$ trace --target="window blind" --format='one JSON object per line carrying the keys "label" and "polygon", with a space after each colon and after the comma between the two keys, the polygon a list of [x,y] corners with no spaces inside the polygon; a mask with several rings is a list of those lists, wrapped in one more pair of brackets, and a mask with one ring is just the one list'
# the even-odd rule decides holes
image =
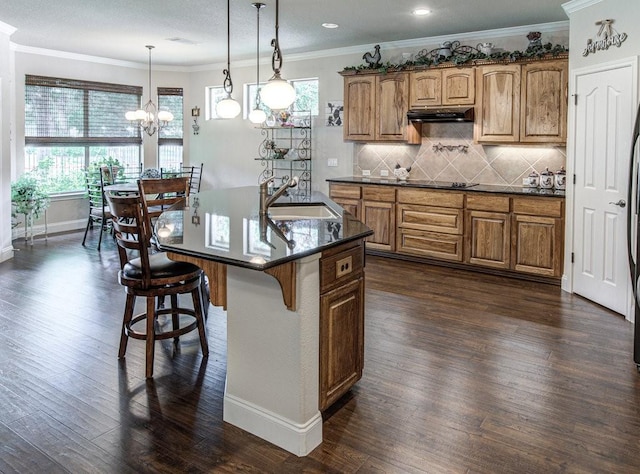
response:
{"label": "window blind", "polygon": [[140,128],[126,120],[125,112],[140,108],[142,87],[134,86],[31,75],[25,75],[25,144],[45,146],[58,145],[140,145],[142,141]]}
{"label": "window blind", "polygon": [[183,88],[158,87],[157,91],[158,97],[158,108],[162,111],[168,111],[172,113],[175,118],[169,124],[160,131],[159,138],[159,145],[167,144],[176,145],[183,145]]}

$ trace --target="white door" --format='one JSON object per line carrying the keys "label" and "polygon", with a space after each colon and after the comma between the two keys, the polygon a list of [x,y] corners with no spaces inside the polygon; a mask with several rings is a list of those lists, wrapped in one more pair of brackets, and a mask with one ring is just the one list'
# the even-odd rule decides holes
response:
{"label": "white door", "polygon": [[627,198],[628,172],[631,138],[635,112],[633,86],[634,75],[632,65],[625,66],[576,76],[575,140],[574,235],[573,291],[628,317],[630,283],[626,247],[626,207],[622,207]]}

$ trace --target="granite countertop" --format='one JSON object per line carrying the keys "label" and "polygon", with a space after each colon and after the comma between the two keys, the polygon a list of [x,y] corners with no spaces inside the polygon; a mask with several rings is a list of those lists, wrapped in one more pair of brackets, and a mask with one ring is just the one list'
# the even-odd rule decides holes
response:
{"label": "granite countertop", "polygon": [[409,179],[404,181],[392,178],[360,177],[355,176],[351,177],[330,178],[326,181],[335,183],[356,184],[362,185],[367,184],[384,185],[400,187],[418,188],[439,189],[453,190],[469,192],[476,192],[538,196],[557,197],[565,197],[565,190],[533,188],[515,186],[491,185],[478,184],[465,187],[455,186],[450,182],[445,182],[422,180],[415,180]]}
{"label": "granite countertop", "polygon": [[300,197],[292,190],[289,196],[280,197],[273,206],[324,204],[335,213],[336,218],[320,219],[272,220],[267,222],[259,217],[259,187],[253,186],[201,192],[190,196],[188,200],[164,212],[158,219],[155,226],[159,249],[256,270],[263,270],[325,250],[347,242],[367,237],[374,232],[323,194],[316,192]]}

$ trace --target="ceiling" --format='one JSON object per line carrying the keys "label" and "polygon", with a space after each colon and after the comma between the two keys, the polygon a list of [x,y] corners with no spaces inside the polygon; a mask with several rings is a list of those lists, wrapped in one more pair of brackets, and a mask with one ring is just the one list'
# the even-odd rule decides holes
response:
{"label": "ceiling", "polygon": [[[84,0],[5,0],[0,11],[0,21],[18,29],[10,38],[17,45],[144,63],[148,56],[145,44],[155,45],[153,64],[190,67],[226,62],[226,0],[112,0],[96,2]],[[282,0],[279,7],[279,39],[285,62],[287,54],[309,52],[336,48],[360,46],[366,51],[376,44],[419,38],[449,35],[455,40],[455,34],[568,20],[561,6],[566,0]],[[231,0],[231,61],[255,58],[256,46],[256,11],[251,0]],[[261,0],[267,5],[260,12],[260,57],[271,55],[270,42],[274,35],[275,13],[275,0]],[[419,18],[410,13],[419,6],[431,10],[431,14]],[[325,22],[337,23],[340,28],[327,30],[320,25]]]}

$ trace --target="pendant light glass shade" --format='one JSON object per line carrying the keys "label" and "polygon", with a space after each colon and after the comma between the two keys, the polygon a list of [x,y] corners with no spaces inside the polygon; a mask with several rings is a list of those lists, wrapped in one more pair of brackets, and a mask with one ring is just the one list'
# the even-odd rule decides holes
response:
{"label": "pendant light glass shade", "polygon": [[288,108],[295,100],[296,96],[296,92],[292,85],[280,77],[280,70],[282,66],[282,56],[279,44],[279,39],[278,35],[279,29],[279,0],[276,0],[275,27],[275,37],[270,44],[275,48],[272,55],[272,68],[275,74],[262,89],[261,96],[263,103],[273,110],[280,110]]}
{"label": "pendant light glass shade", "polygon": [[223,85],[224,90],[227,94],[226,98],[220,101],[216,105],[216,113],[218,117],[225,119],[235,118],[240,113],[241,109],[240,104],[232,98],[233,86],[230,67],[230,0],[227,0],[227,68],[223,72],[225,79]]}
{"label": "pendant light glass shade", "polygon": [[227,119],[234,118],[238,116],[241,110],[240,104],[229,95],[228,97],[219,101],[216,105],[216,113],[219,118]]}
{"label": "pendant light glass shade", "polygon": [[268,83],[262,88],[261,95],[263,103],[273,110],[279,110],[288,108],[295,100],[296,96],[296,92],[292,85],[278,75],[270,79]]}
{"label": "pendant light glass shade", "polygon": [[266,119],[266,113],[262,110],[260,108],[256,108],[251,111],[248,117],[251,122],[255,124],[259,124],[263,123]]}

